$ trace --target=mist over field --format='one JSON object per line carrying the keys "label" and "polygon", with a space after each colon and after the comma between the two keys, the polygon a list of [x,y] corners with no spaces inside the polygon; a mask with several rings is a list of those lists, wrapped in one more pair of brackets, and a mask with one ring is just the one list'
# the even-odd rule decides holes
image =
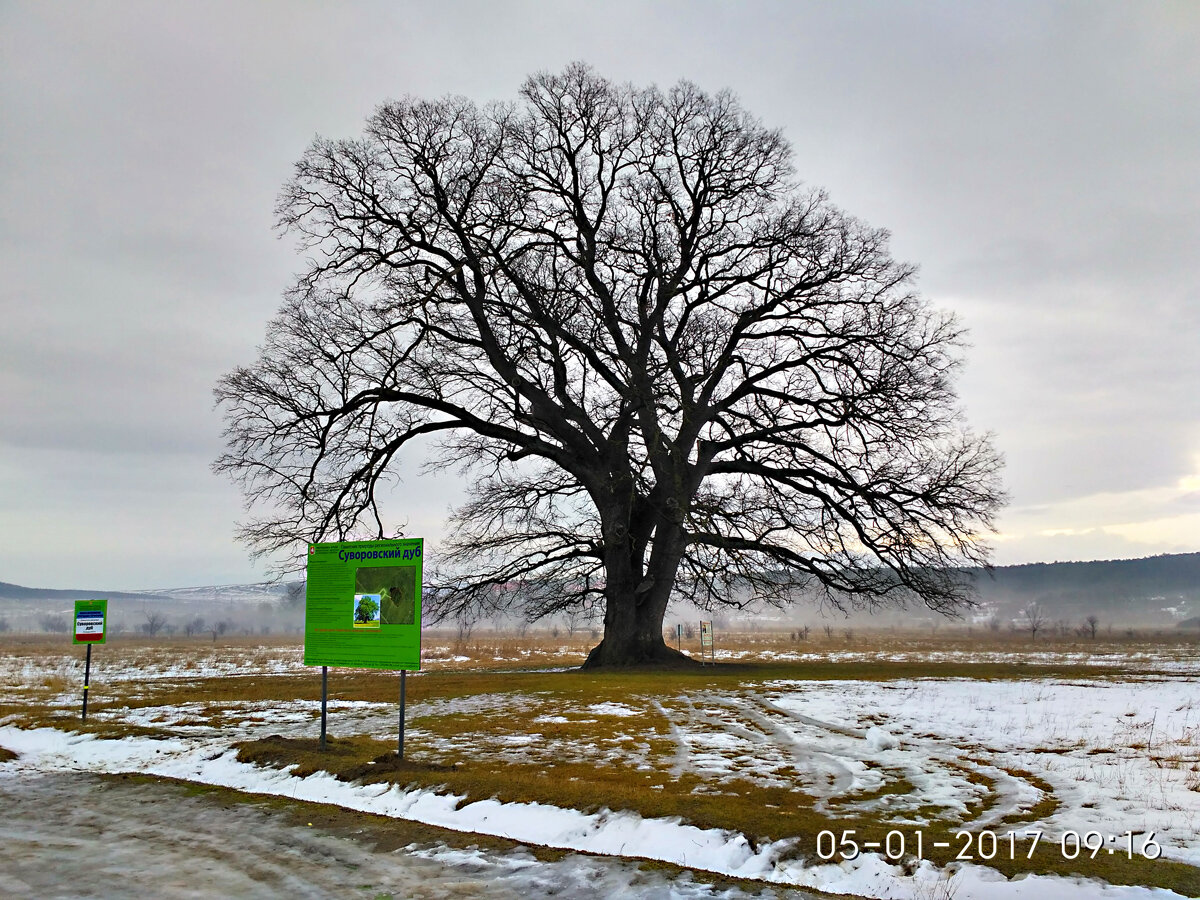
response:
{"label": "mist over field", "polygon": [[[667,625],[684,624],[694,631],[700,619],[715,619],[722,630],[747,631],[837,628],[965,628],[1026,631],[1028,625],[1025,609],[1036,603],[1045,618],[1046,632],[1074,633],[1092,616],[1104,630],[1195,628],[1200,617],[1200,554],[1180,554],[1142,559],[1079,563],[1051,563],[1000,567],[974,575],[979,607],[967,611],[957,620],[919,609],[837,610],[822,605],[819,597],[802,597],[785,609],[751,603],[745,610],[705,611],[686,604],[674,604],[668,612]],[[300,634],[303,629],[304,597],[303,580],[272,583],[185,588],[131,593],[27,587],[0,582],[0,620],[9,630],[27,632],[65,630],[74,599],[108,597],[114,634],[145,634],[149,623],[155,634],[196,636],[210,634],[214,628],[238,634]],[[529,624],[512,615],[482,616],[469,623],[474,627],[514,631],[518,629],[594,633],[599,622],[592,610],[582,610]],[[442,626],[454,630],[458,624],[449,621]]]}

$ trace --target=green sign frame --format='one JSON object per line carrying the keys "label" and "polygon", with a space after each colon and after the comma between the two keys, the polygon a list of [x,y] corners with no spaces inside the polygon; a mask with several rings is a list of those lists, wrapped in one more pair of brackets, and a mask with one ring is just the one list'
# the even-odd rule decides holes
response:
{"label": "green sign frame", "polygon": [[420,670],[421,638],[422,538],[359,542],[311,543],[308,548],[304,644],[304,665],[327,666],[412,671]]}
{"label": "green sign frame", "polygon": [[107,599],[95,599],[93,600],[75,600],[72,634],[73,644],[106,644],[107,626]]}

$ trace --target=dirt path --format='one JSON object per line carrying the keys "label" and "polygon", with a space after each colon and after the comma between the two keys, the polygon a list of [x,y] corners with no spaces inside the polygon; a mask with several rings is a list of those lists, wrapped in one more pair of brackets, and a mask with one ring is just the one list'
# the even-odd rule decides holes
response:
{"label": "dirt path", "polygon": [[234,804],[169,783],[112,781],[88,774],[0,774],[0,896],[11,898],[106,898],[144,896],[174,900],[239,897],[245,900],[336,898],[448,900],[452,898],[592,898],[605,896],[671,898],[806,897],[803,893],[766,890],[756,894],[691,881],[686,874],[672,878],[617,860],[570,855],[553,862],[538,861],[526,852],[463,851],[436,844],[384,853],[365,841],[294,823],[269,808],[247,803]]}

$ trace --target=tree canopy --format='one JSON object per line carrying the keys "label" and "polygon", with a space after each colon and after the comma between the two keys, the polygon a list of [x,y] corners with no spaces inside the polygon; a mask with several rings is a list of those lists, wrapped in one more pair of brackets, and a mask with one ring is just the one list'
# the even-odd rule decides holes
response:
{"label": "tree canopy", "polygon": [[307,541],[388,534],[390,484],[403,470],[456,468],[469,480],[470,496],[449,524],[429,595],[436,614],[513,607],[534,618],[598,600],[604,611],[606,635],[589,660],[596,665],[667,660],[661,625],[669,601],[685,597],[704,607],[758,599],[783,604],[815,589],[838,606],[918,601],[950,613],[969,598],[960,569],[988,563],[987,532],[1000,505],[999,458],[987,438],[967,430],[952,387],[963,334],[952,316],[934,311],[913,289],[913,269],[889,256],[886,233],[848,216],[794,177],[790,145],[724,92],[708,94],[686,81],[665,90],[614,84],[580,64],[526,80],[518,102],[480,106],[464,98],[405,99],[380,105],[356,140],[315,139],[281,194],[277,211],[283,232],[298,236],[308,259],[254,363],[222,378],[216,394],[226,414],[228,451],[215,465],[235,477],[260,515],[241,530],[260,554],[299,554]]}

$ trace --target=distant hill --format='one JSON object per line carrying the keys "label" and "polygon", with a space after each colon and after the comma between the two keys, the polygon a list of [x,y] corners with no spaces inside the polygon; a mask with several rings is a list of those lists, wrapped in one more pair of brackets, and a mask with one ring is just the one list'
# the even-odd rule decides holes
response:
{"label": "distant hill", "polygon": [[287,595],[289,583],[268,583],[208,586],[182,588],[154,589],[132,592],[98,590],[32,588],[0,581],[0,600],[31,601],[59,601],[66,602],[81,599],[104,598],[114,600],[178,603],[275,603]]}
{"label": "distant hill", "polygon": [[[973,581],[978,608],[962,611],[965,621],[980,624],[997,620],[1003,624],[1020,623],[1024,618],[1024,609],[1031,603],[1038,604],[1047,622],[1079,624],[1093,614],[1107,626],[1173,626],[1187,621],[1200,622],[1200,552],[1121,560],[1039,563],[995,567],[990,573],[982,569],[965,570]],[[929,625],[945,621],[942,616],[913,601],[906,607],[882,606],[872,611],[849,608],[843,612],[820,606],[821,616],[842,619],[862,627]],[[802,600],[783,610],[753,609],[737,619],[806,623],[814,604],[821,604],[819,592],[814,592],[810,603]]]}
{"label": "distant hill", "polygon": [[1007,609],[1038,601],[1051,616],[1098,615],[1122,621],[1159,620],[1180,620],[1200,613],[1200,552],[1123,560],[1041,563],[994,568],[992,577],[980,572],[976,582],[981,601]]}
{"label": "distant hill", "polygon": [[269,583],[262,583],[163,589],[153,591],[154,596],[176,602],[184,601],[197,602],[273,603],[278,601],[287,594],[289,583]]}
{"label": "distant hill", "polygon": [[994,570],[994,582],[998,588],[1019,592],[1087,592],[1091,597],[1119,598],[1133,595],[1148,596],[1200,590],[1200,552],[1105,561],[1039,563],[999,567]]}
{"label": "distant hill", "polygon": [[31,588],[9,583],[0,582],[0,599],[31,600],[70,600],[100,598],[140,600],[154,600],[162,598],[152,593],[118,592],[94,590],[53,589]]}

